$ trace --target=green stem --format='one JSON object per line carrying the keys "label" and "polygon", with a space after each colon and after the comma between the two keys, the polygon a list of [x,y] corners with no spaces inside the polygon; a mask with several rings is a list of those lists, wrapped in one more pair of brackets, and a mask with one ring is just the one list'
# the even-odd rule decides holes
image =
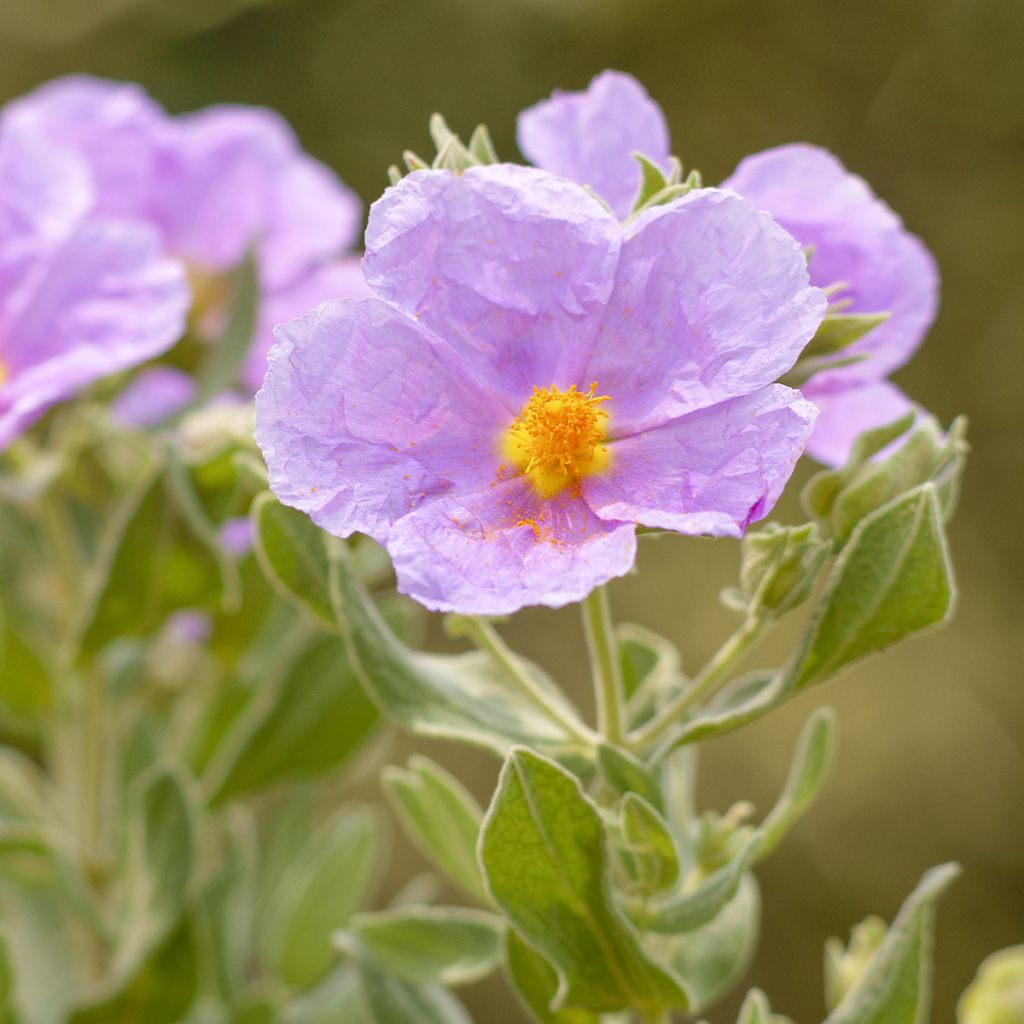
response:
{"label": "green stem", "polygon": [[613,628],[606,588],[600,587],[590,593],[582,603],[584,625],[592,669],[598,715],[598,728],[601,736],[611,743],[621,744],[624,736],[623,721],[624,698],[618,647]]}
{"label": "green stem", "polygon": [[687,689],[663,709],[650,721],[631,735],[629,745],[634,750],[645,752],[652,748],[670,728],[682,719],[691,708],[710,699],[728,679],[730,670],[740,657],[765,631],[765,621],[756,619],[748,619],[728,639],[706,664]]}
{"label": "green stem", "polygon": [[471,616],[461,618],[461,625],[476,646],[489,655],[495,664],[526,698],[548,717],[562,727],[575,739],[592,748],[599,739],[586,725],[577,719],[548,694],[528,671],[520,658],[510,649],[487,619]]}

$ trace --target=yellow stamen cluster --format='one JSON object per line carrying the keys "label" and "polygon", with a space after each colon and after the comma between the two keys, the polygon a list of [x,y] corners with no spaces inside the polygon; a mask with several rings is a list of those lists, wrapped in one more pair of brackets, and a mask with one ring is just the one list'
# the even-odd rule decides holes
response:
{"label": "yellow stamen cluster", "polygon": [[529,478],[536,492],[543,497],[552,497],[584,477],[602,471],[610,461],[609,450],[603,444],[608,413],[600,407],[610,396],[595,396],[596,381],[585,391],[579,391],[573,384],[564,392],[553,385],[548,389],[534,387],[531,397],[503,436],[501,444],[503,457]]}

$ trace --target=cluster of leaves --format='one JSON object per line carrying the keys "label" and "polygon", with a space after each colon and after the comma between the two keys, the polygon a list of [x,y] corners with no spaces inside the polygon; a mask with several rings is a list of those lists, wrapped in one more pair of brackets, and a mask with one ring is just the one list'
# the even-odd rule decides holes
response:
{"label": "cluster of leaves", "polygon": [[[543,670],[507,649],[489,622],[452,616],[449,629],[474,641],[479,650],[454,656],[414,652],[395,636],[361,584],[347,548],[266,494],[252,504],[259,561],[279,588],[344,640],[362,682],[384,713],[414,733],[484,747],[504,759],[500,782],[485,813],[454,777],[423,757],[385,773],[385,786],[402,825],[420,850],[478,907],[411,908],[358,916],[345,932],[342,945],[362,973],[373,1020],[463,1022],[466,1014],[442,993],[502,966],[524,1004],[541,1024],[596,1024],[636,1010],[653,1020],[675,1008],[698,1014],[735,985],[749,964],[759,930],[759,892],[752,868],[772,852],[818,794],[829,764],[834,730],[831,711],[821,709],[807,722],[782,795],[756,826],[744,804],[722,815],[698,812],[692,801],[697,742],[751,721],[859,659],[947,618],[956,598],[944,535],[965,453],[961,422],[944,435],[930,419],[908,419],[863,437],[845,468],[815,476],[804,494],[810,522],[798,527],[765,526],[743,540],[740,585],[723,596],[743,617],[740,628],[701,672],[688,679],[671,644],[637,627],[621,626],[613,640],[626,721],[622,741],[610,742],[590,729]],[[865,955],[846,954],[831,945],[828,1024],[917,1024],[926,1012],[932,907],[957,870],[948,865],[926,875],[888,931],[883,928]],[[796,653],[779,668],[735,674],[738,657],[790,611],[812,605]],[[743,1006],[740,1023],[785,1022],[755,990]]]}

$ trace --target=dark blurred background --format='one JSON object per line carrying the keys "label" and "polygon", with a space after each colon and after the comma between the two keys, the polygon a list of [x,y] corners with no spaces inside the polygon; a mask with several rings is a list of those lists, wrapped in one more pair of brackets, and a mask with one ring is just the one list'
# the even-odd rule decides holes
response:
{"label": "dark blurred background", "polygon": [[[861,0],[857,3],[758,0],[0,0],[0,98],[11,98],[51,77],[76,70],[140,81],[173,112],[227,100],[275,106],[291,120],[307,148],[333,166],[370,203],[386,184],[385,169],[406,147],[428,152],[427,117],[439,109],[463,135],[486,120],[501,153],[514,158],[514,114],[558,86],[581,88],[600,68],[616,67],[636,74],[666,110],[676,153],[713,183],[727,175],[742,155],[777,143],[805,139],[828,147],[871,182],[935,252],[943,273],[942,312],[928,342],[896,380],[944,420],[966,411],[974,449],[952,542],[961,586],[961,609],[953,627],[865,663],[825,689],[814,690],[756,725],[707,747],[700,792],[707,807],[748,796],[764,811],[782,783],[799,726],[814,706],[827,700],[840,712],[841,746],[837,770],[821,802],[762,871],[766,939],[748,980],[765,988],[777,1009],[807,1023],[822,1018],[821,944],[873,911],[890,918],[924,868],[955,858],[966,870],[940,912],[935,1021],[951,1021],[957,996],[987,952],[1024,940],[1024,634],[1024,542],[1020,535],[1024,494],[1024,337],[1024,3],[1018,0]],[[668,538],[641,544],[640,573],[612,588],[617,615],[661,632],[680,644],[691,666],[704,658],[733,625],[714,597],[736,572],[735,544]],[[535,611],[519,615],[506,631],[512,641],[581,689],[587,680],[582,645],[572,615]],[[481,1024],[521,1021],[510,998],[479,992],[470,1001]],[[461,757],[481,799],[488,797],[495,768],[489,760]],[[395,879],[422,866],[412,853],[400,850]],[[711,1013],[714,1024],[735,1020],[731,1003]],[[791,493],[779,513],[799,515]]]}

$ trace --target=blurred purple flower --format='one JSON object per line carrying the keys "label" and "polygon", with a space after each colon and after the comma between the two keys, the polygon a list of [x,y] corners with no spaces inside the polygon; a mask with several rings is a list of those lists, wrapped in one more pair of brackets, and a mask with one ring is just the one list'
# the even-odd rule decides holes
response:
{"label": "blurred purple flower", "polygon": [[169,615],[164,626],[164,632],[172,640],[179,643],[203,644],[208,640],[212,632],[212,620],[209,614],[197,609],[183,609]]}
{"label": "blurred purple flower", "polygon": [[111,411],[115,420],[124,426],[141,427],[152,427],[185,408],[195,395],[195,384],[192,377],[182,371],[170,367],[154,366],[143,370],[121,391],[112,404]]}
{"label": "blurred purple flower", "polygon": [[78,157],[19,127],[5,123],[0,126],[0,448],[4,447],[50,407],[102,376],[132,367],[165,352],[181,335],[188,298],[182,267],[162,256],[157,236],[145,225],[95,215],[90,176]]}
{"label": "blurred purple flower", "polygon": [[660,108],[636,79],[621,72],[606,70],[595,77],[584,92],[555,91],[552,97],[520,112],[517,122],[517,142],[522,153],[534,165],[590,187],[607,202],[621,220],[628,214],[640,183],[640,168],[632,152],[641,152],[668,173],[669,139],[667,124]]}
{"label": "blurred purple flower", "polygon": [[[849,302],[843,312],[890,313],[890,318],[841,353],[864,360],[815,374],[800,388],[822,411],[807,450],[818,460],[835,466],[845,461],[854,438],[861,432],[898,418],[912,406],[907,398],[884,378],[911,358],[935,317],[939,279],[934,260],[920,239],[906,231],[897,215],[830,153],[812,146],[795,143],[748,156],[720,187],[734,190],[768,213],[812,253],[809,268],[811,282],[822,287],[843,285],[832,297]],[[520,114],[518,132],[521,150],[536,166],[593,186],[621,217],[627,213],[640,178],[631,153],[638,150],[664,166],[668,151],[667,135],[656,128],[665,124],[659,108],[631,76],[605,71],[584,92],[560,93]]]}
{"label": "blurred purple flower", "polygon": [[240,557],[245,555],[251,550],[253,541],[252,523],[248,517],[239,517],[227,520],[221,524],[218,530],[218,539],[222,548],[229,554],[235,557]]}
{"label": "blurred purple flower", "polygon": [[[288,305],[287,296],[299,289],[306,301],[317,285],[336,288],[340,281],[326,270],[356,243],[361,217],[360,202],[327,167],[305,154],[284,119],[268,109],[225,105],[170,118],[139,86],[75,75],[50,82],[6,107],[4,122],[29,128],[76,152],[89,166],[99,211],[144,221],[158,229],[167,252],[188,263],[193,291],[192,324],[214,337],[223,326],[227,274],[255,247],[261,286],[261,311],[253,348],[265,352],[272,341],[268,310]],[[257,388],[262,376],[255,355],[246,370],[246,383]],[[349,293],[318,292],[315,302]],[[300,311],[294,307],[283,310],[291,315]]]}
{"label": "blurred purple flower", "polygon": [[257,435],[276,495],[339,537],[362,531],[388,547],[401,589],[433,609],[500,615],[528,604],[564,605],[631,567],[635,552],[635,523],[693,534],[739,535],[774,504],[806,441],[816,411],[798,393],[773,382],[790,367],[821,321],[826,298],[809,284],[801,248],[769,218],[732,193],[705,189],[638,217],[625,229],[579,186],[535,169],[496,164],[459,174],[417,171],[386,192],[371,210],[364,267],[378,297],[330,302],[278,329],[265,384],[257,396]]}

